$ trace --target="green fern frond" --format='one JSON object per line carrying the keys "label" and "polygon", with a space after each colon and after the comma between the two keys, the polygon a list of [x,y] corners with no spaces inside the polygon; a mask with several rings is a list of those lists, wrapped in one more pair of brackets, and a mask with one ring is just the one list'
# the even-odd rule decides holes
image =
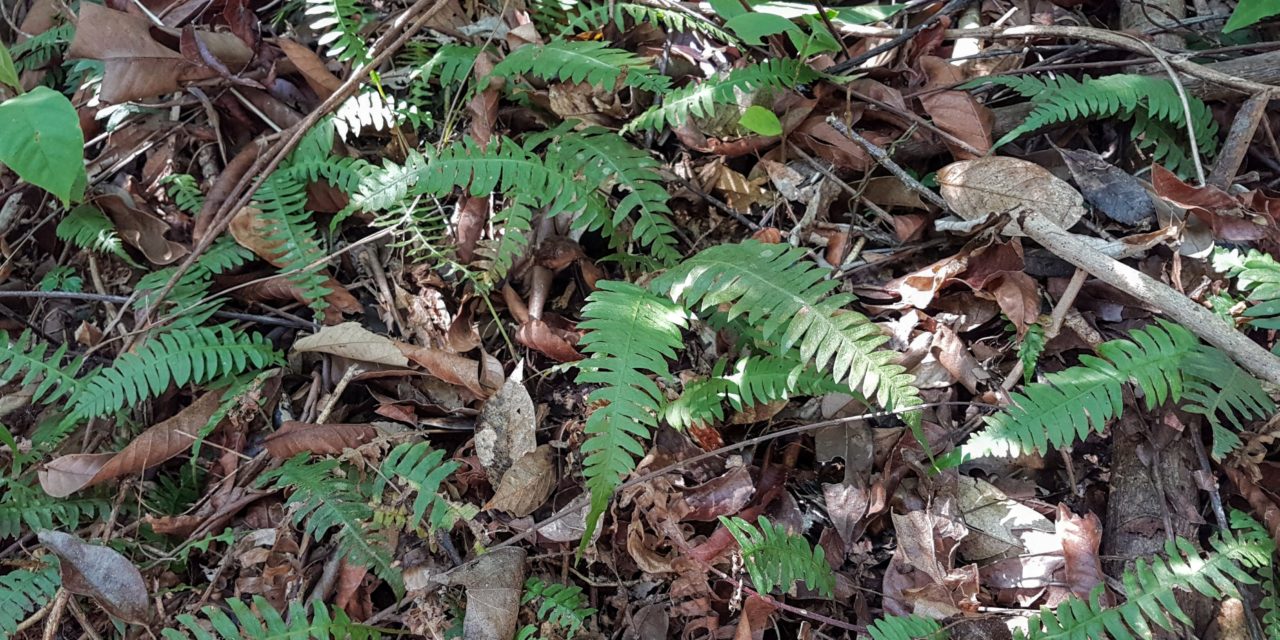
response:
{"label": "green fern frond", "polygon": [[300,602],[292,601],[284,617],[264,597],[255,595],[251,606],[238,597],[227,601],[231,616],[219,606],[208,606],[203,609],[201,618],[187,614],[177,616],[178,626],[164,629],[161,636],[167,640],[299,640],[305,639],[328,640],[375,640],[382,637],[381,629],[353,622],[341,608],[331,609],[319,600],[310,602],[311,611]]}
{"label": "green fern frond", "polygon": [[119,356],[111,366],[97,370],[83,380],[82,387],[73,400],[72,417],[82,420],[112,414],[127,406],[135,406],[142,401],[160,395],[172,385],[203,384],[220,377],[243,373],[251,368],[262,369],[279,361],[273,345],[260,335],[239,333],[228,324],[164,332],[150,338],[135,351]]}
{"label": "green fern frond", "polygon": [[399,570],[394,567],[385,537],[370,525],[375,513],[356,484],[343,473],[338,460],[328,459],[310,462],[308,453],[301,453],[285,462],[280,468],[265,473],[259,481],[259,487],[273,481],[273,489],[293,491],[286,503],[290,508],[294,525],[305,525],[305,532],[319,540],[333,529],[339,553],[345,555],[350,562],[371,568],[374,573],[390,584],[397,593],[403,593],[403,582]]}
{"label": "green fern frond", "polygon": [[664,92],[669,86],[669,79],[656,71],[647,59],[625,50],[610,47],[607,42],[595,41],[554,40],[546,44],[529,44],[512,51],[494,67],[493,74],[499,76],[533,75],[545,80],[572,83],[586,82],[605,89],[613,89],[625,75],[625,85],[654,92]]}
{"label": "green fern frond", "polygon": [[12,46],[9,50],[18,74],[41,69],[56,55],[61,55],[73,39],[75,32],[75,24],[66,23],[46,30]]}
{"label": "green fern frond", "polygon": [[435,79],[441,87],[454,90],[461,90],[470,75],[476,60],[483,49],[479,47],[455,44],[446,44],[439,47],[430,58],[414,72],[424,88],[428,81]]}
{"label": "green fern frond", "polygon": [[[183,275],[165,298],[168,303],[179,309],[183,319],[191,324],[199,324],[209,317],[193,307],[207,294],[214,277],[229,272],[254,260],[256,256],[227,235],[217,239]],[[143,276],[134,287],[139,296],[134,304],[134,309],[141,310],[155,304],[155,296],[168,282],[176,271],[176,266],[154,271]]]}
{"label": "green fern frond", "polygon": [[255,204],[260,211],[259,218],[267,230],[266,240],[280,250],[275,258],[289,281],[296,286],[315,312],[320,313],[328,306],[324,297],[333,292],[326,286],[327,278],[323,273],[325,253],[321,248],[314,222],[305,208],[307,199],[306,182],[294,179],[286,173],[277,172],[262,182],[255,195]]}
{"label": "green fern frond", "polygon": [[318,45],[327,48],[327,55],[340,62],[353,61],[358,65],[368,60],[368,48],[360,31],[366,17],[358,5],[357,0],[305,0],[307,6],[305,15],[311,18],[310,27],[320,35]]}
{"label": "green fern frond", "polygon": [[821,76],[802,61],[791,59],[775,59],[731,71],[720,79],[709,79],[665,94],[661,103],[640,114],[623,128],[623,133],[660,129],[668,124],[673,129],[682,125],[691,117],[707,117],[713,113],[716,105],[736,104],[740,94],[766,88],[785,89],[816,80]]}
{"label": "green fern frond", "polygon": [[559,21],[561,35],[569,35],[578,31],[588,31],[600,28],[611,23],[621,31],[627,31],[626,19],[630,17],[635,24],[648,23],[658,25],[671,32],[700,33],[715,41],[731,45],[741,45],[740,39],[720,28],[711,21],[691,12],[687,14],[678,11],[630,2],[617,2],[610,4],[600,4],[582,9],[580,13],[566,21]]}
{"label": "green fern frond", "polygon": [[762,515],[758,518],[759,530],[744,519],[720,516],[719,520],[738,542],[745,567],[756,590],[764,595],[779,587],[788,592],[796,581],[803,581],[810,588],[827,597],[834,597],[835,576],[826,560],[823,548],[819,546],[813,547],[801,536],[789,533],[782,525],[774,524]]}
{"label": "green fern frond", "polygon": [[79,389],[79,383],[76,378],[83,363],[83,357],[72,358],[66,365],[61,364],[67,356],[69,346],[65,342],[50,354],[47,345],[36,341],[28,329],[12,342],[7,333],[0,330],[0,385],[16,381],[22,385],[36,385],[31,398],[34,402],[49,403],[75,396]]}
{"label": "green fern frond", "polygon": [[538,599],[542,600],[537,612],[539,619],[555,625],[564,630],[566,639],[571,638],[583,627],[587,619],[596,613],[596,609],[588,607],[587,599],[580,586],[570,586],[554,583],[548,583],[536,577],[531,577],[526,581],[522,604],[529,604]]}
{"label": "green fern frond", "polygon": [[636,459],[644,454],[643,441],[649,438],[651,429],[656,426],[664,395],[649,375],[670,378],[667,361],[674,358],[683,345],[681,329],[687,325],[683,311],[676,305],[626,282],[602,281],[588,299],[579,328],[586,330],[579,349],[590,357],[579,363],[578,384],[603,385],[590,393],[586,402],[597,406],[588,417],[585,429],[588,439],[582,446],[584,473],[592,497],[582,548],[588,544],[614,490],[635,467]]}
{"label": "green fern frond", "polygon": [[0,499],[0,540],[20,537],[23,531],[34,531],[44,529],[55,529],[74,530],[84,522],[100,518],[110,512],[110,503],[100,498],[52,498],[37,488],[12,480],[1,480],[0,485],[4,494]]}
{"label": "green fern frond", "polygon": [[1036,370],[1038,361],[1046,346],[1046,337],[1044,327],[1039,324],[1029,324],[1025,333],[1017,345],[1017,356],[1023,367],[1023,376],[1024,384],[1032,381]]}
{"label": "green fern frond", "polygon": [[350,140],[371,129],[375,131],[389,131],[407,122],[415,128],[430,118],[429,114],[420,112],[416,107],[403,100],[397,100],[392,97],[383,95],[374,89],[350,97],[340,105],[333,115],[333,123],[336,131],[343,140]]}
{"label": "green fern frond", "polygon": [[1256,540],[1223,532],[1210,542],[1214,552],[1203,555],[1187,540],[1181,538],[1165,543],[1165,557],[1138,560],[1122,576],[1127,602],[1111,608],[1103,608],[1099,602],[1104,586],[1097,587],[1088,600],[1072,597],[1054,609],[1044,608],[1029,620],[1029,633],[1015,632],[1017,640],[1104,640],[1108,638],[1152,638],[1152,623],[1166,631],[1174,628],[1171,618],[1186,624],[1192,624],[1174,597],[1174,589],[1193,590],[1211,599],[1239,595],[1235,583],[1252,584],[1257,581],[1239,566],[1254,567],[1270,560]]}
{"label": "green fern frond", "polygon": [[725,419],[724,403],[728,402],[734,410],[739,411],[755,406],[806,395],[818,395],[830,392],[848,391],[847,387],[836,383],[827,375],[816,372],[791,358],[753,356],[740,359],[734,364],[732,373],[724,373],[725,362],[721,361],[711,376],[685,384],[680,397],[670,402],[665,408],[664,417],[669,424],[678,429]]}
{"label": "green fern frond", "polygon": [[[1062,75],[1046,79],[1023,76],[1016,77],[1002,76],[983,78],[968,85],[973,86],[988,83],[1008,87],[1034,103],[1034,109],[1023,123],[996,142],[997,147],[1042,128],[1085,118],[1114,118],[1134,120],[1132,136],[1137,143],[1173,171],[1185,175],[1192,167],[1190,156],[1180,147],[1186,140],[1186,117],[1176,89],[1167,79],[1129,74],[1117,74],[1098,78],[1086,76],[1081,80]],[[1208,106],[1193,96],[1188,96],[1193,128],[1200,153],[1207,158],[1216,154],[1218,127]]]}
{"label": "green fern frond", "polygon": [[[1220,460],[1240,446],[1241,442],[1235,431],[1243,430],[1245,420],[1262,419],[1274,413],[1276,406],[1257,379],[1234,363],[1230,358],[1217,349],[1204,348],[1191,355],[1186,364],[1187,373],[1182,408],[1188,412],[1204,416],[1211,428],[1213,436],[1211,454],[1215,460]],[[1234,430],[1223,423],[1224,417]]]}
{"label": "green fern frond", "polygon": [[935,620],[913,615],[905,616],[887,616],[877,620],[868,627],[867,631],[872,640],[947,640],[949,635],[944,627]]}
{"label": "green fern frond", "polygon": [[427,442],[401,444],[390,451],[382,463],[381,472],[375,482],[372,494],[381,496],[389,478],[393,478],[407,486],[412,493],[416,494],[412,508],[412,524],[417,527],[429,513],[428,528],[432,530],[451,527],[449,505],[439,494],[440,483],[460,467],[458,462],[444,460],[445,451],[432,449]]}
{"label": "green fern frond", "polygon": [[7,638],[16,633],[18,625],[34,610],[52,601],[61,584],[58,566],[48,563],[35,570],[21,569],[15,570],[0,576],[0,636]]}
{"label": "green fern frond", "polygon": [[523,255],[529,247],[529,239],[532,233],[532,220],[533,212],[529,205],[517,197],[493,215],[492,228],[501,231],[501,236],[494,240],[482,240],[477,248],[478,259],[473,264],[483,271],[478,282],[486,290],[490,289],[505,277],[517,258]]}
{"label": "green fern frond", "polygon": [[[845,309],[854,299],[848,294],[830,295],[840,282],[823,278],[827,273],[806,259],[804,249],[750,241],[738,244],[724,244],[704,250],[653,281],[651,288],[698,311],[716,311],[727,304],[724,314],[730,321],[740,315],[766,339],[777,342],[782,353],[793,351],[820,370],[829,371],[836,382],[848,384],[849,388],[889,410],[920,404],[912,376],[894,361],[898,354],[879,348],[889,339],[865,316]],[[913,425],[918,425],[919,413],[906,416]]]}
{"label": "green fern frond", "polygon": [[39,281],[38,286],[39,291],[62,291],[76,293],[83,292],[83,280],[72,267],[64,265],[49,270]]}
{"label": "green fern frond", "polygon": [[1215,269],[1235,278],[1235,287],[1241,291],[1248,293],[1248,301],[1254,305],[1245,310],[1244,316],[1251,319],[1248,323],[1253,327],[1271,330],[1280,328],[1280,264],[1268,254],[1251,249],[1245,254],[1235,251],[1216,249],[1212,258]]}
{"label": "green fern frond", "polygon": [[96,207],[85,204],[76,207],[57,225],[55,233],[58,238],[77,247],[98,253],[113,255],[132,266],[139,266],[127,253],[112,221]]}
{"label": "green fern frond", "polygon": [[1276,544],[1271,535],[1261,523],[1242,511],[1232,510],[1229,517],[1232,530],[1243,539],[1254,543],[1259,553],[1268,559],[1259,563],[1256,570],[1259,577],[1259,584],[1263,597],[1259,604],[1262,614],[1260,620],[1264,628],[1265,637],[1273,640],[1280,637],[1280,573],[1276,572],[1275,559]]}
{"label": "green fern frond", "polygon": [[1012,403],[1004,412],[984,419],[987,426],[963,445],[962,452],[965,457],[1008,456],[1030,451],[1045,452],[1049,446],[1062,447],[1087,436],[1091,430],[1101,432],[1109,420],[1119,415],[1123,408],[1122,385],[1133,378],[1143,391],[1148,409],[1160,405],[1168,398],[1179,399],[1183,394],[1185,364],[1188,357],[1203,347],[1191,333],[1178,325],[1162,322],[1130,333],[1131,340],[1119,339],[1098,346],[1099,357],[1082,356],[1080,365],[1045,376],[1045,382],[1027,385],[1021,393],[1012,394]]}
{"label": "green fern frond", "polygon": [[166,193],[173,201],[180,211],[193,215],[197,214],[203,205],[204,197],[194,177],[189,174],[172,174],[160,180],[159,184],[166,187]]}
{"label": "green fern frond", "polygon": [[625,193],[615,207],[589,208],[575,223],[576,227],[599,232],[618,243],[619,236],[614,232],[635,214],[633,236],[655,256],[668,265],[681,257],[676,248],[675,228],[670,219],[671,211],[667,203],[669,195],[657,169],[662,165],[647,152],[631,144],[618,135],[599,127],[589,127],[583,130],[562,135],[548,148],[548,163],[559,167],[569,175],[580,175],[583,182],[597,187],[607,195],[617,186]]}

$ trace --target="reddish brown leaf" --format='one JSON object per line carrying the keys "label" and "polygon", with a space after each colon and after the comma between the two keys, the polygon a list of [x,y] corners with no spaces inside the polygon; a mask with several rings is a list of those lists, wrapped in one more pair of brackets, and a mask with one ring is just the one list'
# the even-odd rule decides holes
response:
{"label": "reddish brown leaf", "polygon": [[220,404],[223,391],[205,393],[193,403],[172,417],[146,430],[116,454],[72,454],[55,459],[38,473],[42,488],[52,497],[64,497],[82,489],[116,478],[140,474],[148,468],[158,465],[191,448],[196,439]]}
{"label": "reddish brown leaf", "polygon": [[[945,60],[931,56],[924,56],[918,59],[920,66],[928,76],[927,91],[920,96],[921,103],[937,127],[972,147],[981,154],[989,153],[992,145],[992,134],[994,123],[994,116],[992,111],[980,103],[968,92],[952,90],[933,90],[942,87],[952,87],[966,80],[960,69]],[[955,145],[948,144],[953,156],[958,160],[971,159],[978,156]]]}
{"label": "reddish brown leaf", "polygon": [[1038,284],[1035,279],[1023,272],[1007,272],[988,283],[988,288],[1005,314],[1014,324],[1020,336],[1024,334],[1028,325],[1036,322],[1040,314],[1040,298]]}
{"label": "reddish brown leaf", "polygon": [[581,359],[582,355],[576,350],[577,335],[568,330],[552,326],[543,320],[532,319],[519,327],[516,336],[517,341],[524,346],[534,349],[560,362],[573,362]]}
{"label": "reddish brown leaf", "polygon": [[265,448],[271,456],[277,459],[286,459],[302,452],[308,452],[319,455],[334,454],[357,447],[371,441],[381,433],[377,426],[370,424],[312,424],[295,421],[288,421],[283,424],[280,429],[266,438],[263,443]]}
{"label": "reddish brown leaf", "polygon": [[526,454],[514,463],[503,475],[495,491],[494,497],[485,505],[484,509],[495,509],[505,511],[517,517],[527,516],[543,504],[549,496],[556,483],[555,465],[550,445],[543,445]]}
{"label": "reddish brown leaf", "polygon": [[679,521],[715,521],[719,516],[736,514],[744,508],[755,494],[755,485],[748,467],[739,466],[731,471],[685,491],[679,496],[680,502],[673,509]]}
{"label": "reddish brown leaf", "polygon": [[312,89],[322,99],[328,98],[341,84],[341,80],[330,72],[322,59],[312,50],[287,38],[281,37],[275,41]]}
{"label": "reddish brown leaf", "polygon": [[132,197],[124,189],[112,188],[109,194],[99,197],[96,202],[112,220],[115,224],[121,239],[140,250],[147,260],[157,265],[167,265],[185,256],[188,252],[187,248],[180,244],[167,240],[164,236],[170,229],[170,225],[159,218],[138,208]]}
{"label": "reddish brown leaf", "polygon": [[396,342],[395,346],[411,361],[425,368],[429,374],[448,383],[465,388],[477,397],[484,398],[492,394],[501,384],[501,371],[495,372],[483,367],[479,361],[442,350]]}
{"label": "reddish brown leaf", "polygon": [[[1075,516],[1064,504],[1059,504],[1057,510],[1056,531],[1062,545],[1065,571],[1065,583],[1072,593],[1081,598],[1088,598],[1094,588],[1105,583],[1105,574],[1100,563],[1099,552],[1102,534],[1101,524],[1097,516],[1090,512],[1083,516]],[[1110,593],[1104,593],[1104,604],[1110,604]]]}

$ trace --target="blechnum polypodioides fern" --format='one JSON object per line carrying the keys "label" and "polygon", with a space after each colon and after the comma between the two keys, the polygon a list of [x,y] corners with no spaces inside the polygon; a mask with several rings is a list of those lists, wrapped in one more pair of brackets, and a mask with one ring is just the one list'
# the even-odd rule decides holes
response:
{"label": "blechnum polypodioides fern", "polygon": [[[974,86],[990,83],[1008,87],[1032,101],[1034,109],[1023,123],[995,143],[999,146],[1044,127],[1087,118],[1117,118],[1133,121],[1132,136],[1139,146],[1150,152],[1154,160],[1183,175],[1193,173],[1194,165],[1185,145],[1187,138],[1187,119],[1182,102],[1173,84],[1166,79],[1128,74],[1117,74],[1098,78],[1085,77],[1080,81],[1065,75],[1044,79],[1027,76],[1000,76],[983,78],[967,85]],[[1217,125],[1208,106],[1194,96],[1187,96],[1192,128],[1200,155],[1211,157],[1217,150]]]}
{"label": "blechnum polypodioides fern", "polygon": [[1274,410],[1274,404],[1257,381],[1218,350],[1205,345],[1183,327],[1165,321],[1131,332],[1130,339],[1115,340],[1098,345],[1097,356],[1083,355],[1078,366],[1044,376],[1044,382],[1026,385],[1005,410],[985,419],[986,428],[976,434],[958,450],[958,460],[991,455],[1010,456],[1033,451],[1043,453],[1051,446],[1064,447],[1087,437],[1090,431],[1102,432],[1110,420],[1121,415],[1124,408],[1123,387],[1132,380],[1141,391],[1148,410],[1169,401],[1181,402],[1184,410],[1204,416],[1213,429],[1213,456],[1220,459],[1240,444],[1229,424],[1239,429],[1244,420],[1262,417]]}
{"label": "blechnum polypodioides fern", "polygon": [[[683,346],[682,333],[690,314],[743,327],[745,335],[759,336],[751,347],[778,358],[761,372],[784,379],[761,385],[739,380],[735,384],[757,395],[786,397],[788,389],[797,394],[804,367],[811,367],[861,396],[885,408],[907,408],[920,403],[912,377],[895,361],[896,353],[879,348],[888,340],[868,318],[847,308],[854,298],[834,293],[839,281],[824,278],[825,272],[806,260],[803,249],[749,241],[706,249],[672,268],[645,288],[622,282],[601,282],[584,309],[582,351],[588,355],[576,380],[598,386],[587,399],[596,407],[587,419],[584,470],[592,500],[583,545],[587,544],[615,488],[633,469],[667,402],[654,377],[669,378],[668,364]],[[919,414],[907,414],[908,423],[918,427]]]}

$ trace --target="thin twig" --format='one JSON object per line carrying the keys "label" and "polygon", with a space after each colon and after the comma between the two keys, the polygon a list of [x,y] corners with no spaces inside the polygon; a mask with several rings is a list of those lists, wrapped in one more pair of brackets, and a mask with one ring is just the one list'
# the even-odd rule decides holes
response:
{"label": "thin twig", "polygon": [[829,74],[837,75],[850,71],[867,61],[887,51],[894,49],[910,40],[917,34],[933,26],[944,16],[948,16],[962,10],[971,0],[950,0],[944,7],[919,24],[905,29],[896,30],[889,41],[868,50],[845,61],[836,64],[826,70]]}
{"label": "thin twig", "polygon": [[909,188],[919,193],[932,204],[944,209],[947,208],[946,200],[919,182],[894,161],[886,151],[851,129],[835,116],[828,116],[827,121],[830,125],[843,135],[862,146],[879,164],[901,180]]}
{"label": "thin twig", "polygon": [[[131,297],[115,295],[57,291],[0,291],[0,299],[54,299],[121,304],[128,302]],[[313,323],[305,322],[289,319],[235,312],[223,311],[214,311],[214,316],[229,319],[267,325],[314,330],[318,327]]]}

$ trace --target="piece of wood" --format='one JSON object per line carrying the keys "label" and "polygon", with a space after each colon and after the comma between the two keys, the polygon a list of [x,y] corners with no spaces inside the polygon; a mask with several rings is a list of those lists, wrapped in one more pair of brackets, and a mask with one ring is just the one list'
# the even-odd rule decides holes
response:
{"label": "piece of wood", "polygon": [[1276,356],[1235,329],[1209,310],[1195,303],[1170,287],[1133,268],[1104,255],[1075,235],[1063,229],[1036,212],[1024,211],[1014,215],[1025,234],[1059,257],[1088,272],[1095,277],[1163,312],[1168,318],[1180,324],[1214,346],[1220,349],[1253,375],[1272,384],[1280,385],[1280,357]]}
{"label": "piece of wood", "polygon": [[1207,183],[1226,190],[1234,180],[1251,143],[1269,102],[1269,96],[1258,94],[1248,99],[1241,107],[1237,113]]}

